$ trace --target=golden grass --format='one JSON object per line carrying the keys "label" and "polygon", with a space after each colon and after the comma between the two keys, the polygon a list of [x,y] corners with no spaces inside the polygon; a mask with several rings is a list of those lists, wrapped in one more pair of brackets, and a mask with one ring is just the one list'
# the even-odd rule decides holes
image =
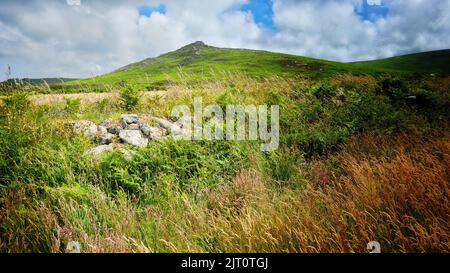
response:
{"label": "golden grass", "polygon": [[377,81],[374,77],[370,76],[358,76],[350,74],[338,74],[331,79],[331,83],[336,86],[338,86],[347,89],[351,89],[356,88],[368,91],[372,90],[376,90],[375,89],[377,85]]}
{"label": "golden grass", "polygon": [[[349,149],[337,154],[339,164],[343,170],[343,174],[329,173],[324,162],[312,162],[310,182],[304,189],[275,191],[261,182],[261,178],[253,171],[245,171],[236,177],[235,182],[212,193],[210,199],[212,211],[202,214],[193,214],[196,231],[200,222],[203,233],[221,243],[219,248],[227,251],[250,252],[366,252],[366,245],[369,241],[378,240],[384,252],[448,252],[450,248],[450,214],[449,192],[450,140],[448,136],[419,144],[412,138],[404,135],[392,141],[394,151],[392,155],[370,155],[363,150],[373,142],[392,142],[385,138],[365,135],[355,139],[348,145]],[[415,143],[414,149],[407,151],[411,143]],[[362,148],[354,151],[355,146]]]}
{"label": "golden grass", "polygon": [[161,188],[169,202],[163,206],[149,206],[138,210],[133,201],[120,196],[114,200],[94,188],[89,191],[91,203],[85,204],[61,194],[58,189],[51,198],[40,201],[22,189],[8,195],[0,212],[0,226],[5,229],[9,227],[8,233],[0,237],[0,249],[15,252],[32,251],[61,252],[68,241],[75,240],[81,242],[83,252],[306,252],[367,252],[366,246],[369,241],[380,241],[383,252],[450,252],[450,204],[449,200],[450,156],[450,136],[419,137],[413,134],[404,134],[394,138],[370,135],[355,136],[335,157],[338,169],[329,167],[329,160],[323,159],[301,164],[298,169],[307,176],[308,183],[300,189],[281,188],[275,187],[273,181],[254,170],[243,170],[230,182],[219,183],[217,187],[205,193],[205,202],[197,202],[181,192],[168,182],[160,182],[154,190]]}
{"label": "golden grass", "polygon": [[[108,93],[85,93],[63,94],[40,94],[34,95],[30,97],[31,102],[35,105],[51,105],[61,103],[63,103],[65,98],[72,99],[79,99],[83,105],[87,105],[95,103],[100,101],[104,99],[108,99],[117,100],[119,96],[119,92],[110,92]],[[173,90],[161,91],[147,91],[143,92],[143,99],[150,97],[157,96],[169,96],[180,91],[174,89]]]}

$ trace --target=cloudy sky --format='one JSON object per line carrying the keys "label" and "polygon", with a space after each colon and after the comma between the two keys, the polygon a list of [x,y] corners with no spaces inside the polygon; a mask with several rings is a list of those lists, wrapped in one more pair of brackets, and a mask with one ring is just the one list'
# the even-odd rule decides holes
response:
{"label": "cloudy sky", "polygon": [[12,77],[88,77],[112,71],[124,65],[176,49],[186,44],[199,40],[213,46],[261,49],[340,61],[365,60],[421,51],[450,48],[450,0],[223,0],[217,1],[203,0],[36,0],[0,0],[0,80],[5,79],[7,66],[11,65]]}

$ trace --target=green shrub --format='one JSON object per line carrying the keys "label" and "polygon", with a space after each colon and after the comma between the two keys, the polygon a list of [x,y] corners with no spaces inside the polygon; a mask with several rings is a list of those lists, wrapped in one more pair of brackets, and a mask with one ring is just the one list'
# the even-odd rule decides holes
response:
{"label": "green shrub", "polygon": [[235,174],[241,168],[247,165],[245,159],[248,153],[247,145],[234,142],[216,142],[198,141],[200,142],[167,140],[163,142],[152,142],[146,149],[133,150],[134,155],[131,160],[127,159],[119,152],[114,152],[109,154],[102,159],[97,175],[100,179],[107,192],[115,193],[119,190],[124,190],[131,194],[139,194],[144,186],[155,186],[156,182],[162,174],[167,175],[171,175],[179,188],[183,190],[196,191],[215,184],[220,177],[231,176]]}
{"label": "green shrub", "polygon": [[418,107],[423,108],[432,108],[439,107],[441,103],[441,101],[438,95],[437,94],[427,90],[423,89],[418,89],[413,93],[411,98],[412,100]]}
{"label": "green shrub", "polygon": [[12,94],[12,95],[7,97],[3,99],[5,105],[7,109],[16,114],[19,114],[27,110],[29,110],[28,109],[30,105],[29,94],[25,92],[21,91],[17,91]]}
{"label": "green shrub", "polygon": [[105,98],[100,100],[95,104],[97,110],[101,113],[103,114],[107,113],[111,113],[117,110],[118,107],[116,102],[113,101],[109,98]]}
{"label": "green shrub", "polygon": [[136,90],[130,86],[129,86],[127,87],[126,87],[121,90],[119,99],[121,103],[123,108],[128,111],[133,110],[138,105],[142,95],[140,91]]}
{"label": "green shrub", "polygon": [[276,180],[280,184],[284,184],[293,178],[297,178],[293,181],[296,185],[294,186],[299,186],[299,180],[297,176],[299,168],[304,160],[302,155],[297,149],[285,147],[274,151],[269,152],[264,154],[265,158],[266,168],[271,177]]}
{"label": "green shrub", "polygon": [[66,97],[64,97],[65,102],[66,104],[64,110],[67,114],[75,114],[79,112],[81,108],[81,101],[78,97],[78,99],[73,99]]}
{"label": "green shrub", "polygon": [[397,77],[387,77],[389,78],[384,78],[380,81],[381,93],[381,94],[386,96],[388,97],[395,102],[402,100],[406,97],[408,96],[408,85],[405,80]]}
{"label": "green shrub", "polygon": [[143,182],[142,178],[137,173],[130,171],[127,165],[127,162],[119,152],[113,152],[108,155],[101,163],[101,169],[104,181],[107,183],[106,187],[111,189],[113,192],[117,192],[118,190],[122,189],[130,193],[137,193],[141,191],[141,186]]}
{"label": "green shrub", "polygon": [[320,83],[315,85],[310,88],[309,93],[317,98],[324,99],[332,97],[336,92],[336,88],[330,84],[326,82],[322,83]]}
{"label": "green shrub", "polygon": [[318,96],[309,96],[303,104],[297,105],[291,102],[282,102],[283,100],[278,99],[281,104],[280,116],[281,136],[281,143],[289,146],[293,145],[302,151],[307,158],[318,156],[334,151],[350,137],[355,133],[365,131],[384,133],[388,134],[397,132],[406,126],[406,111],[399,107],[394,106],[393,102],[385,96],[378,95],[371,93],[344,93],[345,99],[341,100],[335,98],[331,98],[331,90],[321,87],[314,87],[323,90],[316,94],[322,94]]}

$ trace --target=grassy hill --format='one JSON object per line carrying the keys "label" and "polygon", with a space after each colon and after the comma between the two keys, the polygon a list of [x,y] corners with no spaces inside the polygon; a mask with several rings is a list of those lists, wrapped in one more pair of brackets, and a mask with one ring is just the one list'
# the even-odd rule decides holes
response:
{"label": "grassy hill", "polygon": [[[360,75],[392,74],[407,75],[419,74],[445,76],[450,74],[450,50],[441,50],[407,55],[378,60],[348,63],[337,62],[279,53],[257,50],[222,48],[210,46],[199,41],[185,46],[177,50],[152,58],[128,65],[106,74],[92,78],[82,79],[49,78],[45,79],[22,79],[23,82],[34,85],[39,85],[45,82],[51,85],[52,92],[62,93],[91,92],[104,92],[110,89],[104,86],[119,86],[125,84],[132,85],[141,90],[164,90],[170,84],[182,82],[194,83],[210,79],[222,79],[231,74],[247,75],[256,78],[272,76],[278,76],[288,78],[299,78],[320,79],[327,78],[340,73],[346,73]],[[45,87],[42,92],[50,92]]]}
{"label": "grassy hill", "polygon": [[[154,90],[160,90],[165,89],[167,85],[183,81],[191,83],[211,79],[222,79],[231,74],[237,74],[260,78],[270,76],[277,76],[289,78],[302,78],[319,79],[328,78],[339,73],[347,73],[359,75],[395,74],[402,75],[424,74],[428,76],[432,74],[439,76],[445,76],[450,74],[450,50],[443,50],[419,53],[394,57],[385,59],[359,62],[345,63],[323,60],[287,54],[257,50],[220,48],[207,45],[202,42],[195,42],[172,52],[131,64],[106,74],[92,78],[82,79],[51,78],[39,79],[22,79],[21,81],[26,84],[36,85],[49,84],[54,92],[66,93],[81,92],[105,92],[105,86],[118,86],[124,83],[134,85],[139,89]],[[0,84],[7,87],[15,80],[9,80]]]}
{"label": "grassy hill", "polygon": [[429,73],[447,75],[450,73],[450,50],[442,50],[419,53],[393,57],[385,59],[361,62],[357,62],[350,64],[353,66],[368,71],[372,70],[377,71],[395,72],[414,73]]}
{"label": "grassy hill", "polygon": [[117,84],[124,81],[128,83],[147,85],[148,89],[159,88],[169,82],[175,82],[181,80],[186,80],[193,81],[210,78],[222,78],[228,73],[243,73],[250,76],[261,77],[272,75],[284,76],[289,77],[301,75],[313,77],[326,73],[331,73],[344,69],[339,67],[339,63],[285,54],[254,50],[219,48],[206,45],[202,42],[196,42],[172,52],[167,53],[155,58],[151,58],[132,64],[128,65],[113,72],[93,78],[71,82],[70,85],[87,83],[92,84]]}
{"label": "grassy hill", "polygon": [[373,61],[349,63],[343,63],[272,52],[256,50],[219,48],[207,45],[202,42],[195,42],[172,52],[167,53],[155,58],[151,58],[135,63],[126,66],[110,73],[93,78],[69,82],[68,85],[89,84],[110,84],[129,83],[141,86],[149,90],[160,89],[169,83],[182,80],[189,81],[197,81],[212,78],[216,79],[225,77],[229,73],[237,73],[255,77],[277,76],[290,77],[325,78],[338,73],[367,74],[390,73],[408,74],[417,73],[431,73],[448,75],[450,71],[450,50],[437,51],[408,55]]}

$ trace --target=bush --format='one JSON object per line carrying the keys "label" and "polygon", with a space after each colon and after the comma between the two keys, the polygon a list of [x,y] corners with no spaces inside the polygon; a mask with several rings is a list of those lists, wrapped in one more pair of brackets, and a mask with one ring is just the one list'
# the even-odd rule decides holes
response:
{"label": "bush", "polygon": [[81,101],[78,97],[78,99],[73,99],[66,97],[64,97],[64,99],[66,103],[64,110],[67,114],[75,114],[79,112],[81,108]]}
{"label": "bush", "polygon": [[116,102],[112,100],[109,98],[104,98],[95,103],[96,107],[100,113],[104,113],[102,114],[114,112],[119,107]]}
{"label": "bush", "polygon": [[133,110],[139,103],[140,99],[142,95],[140,91],[138,91],[133,88],[129,86],[124,88],[123,88],[121,92],[120,93],[120,101],[124,109],[128,111]]}
{"label": "bush", "polygon": [[397,102],[404,99],[404,98],[408,96],[408,86],[404,79],[393,77],[389,77],[381,80],[380,83],[381,90],[381,94],[384,95],[388,96],[392,101]]}
{"label": "bush", "polygon": [[296,105],[290,102],[280,104],[281,109],[280,113],[281,139],[281,143],[289,146],[293,145],[302,151],[307,158],[323,155],[337,150],[339,146],[355,133],[364,131],[384,133],[389,134],[397,132],[406,126],[406,110],[395,106],[387,97],[374,94],[375,93],[343,93],[344,99],[341,100],[331,96],[331,89],[323,86],[327,85],[321,85],[314,87],[311,91],[317,96],[309,96],[303,105]]}
{"label": "bush", "polygon": [[332,97],[336,92],[336,91],[335,87],[328,83],[320,83],[310,88],[309,93],[317,98],[322,99],[324,99]]}
{"label": "bush", "polygon": [[5,105],[7,109],[16,114],[19,114],[29,109],[30,104],[29,95],[25,92],[14,92],[12,95],[7,97],[3,99]]}
{"label": "bush", "polygon": [[422,89],[421,89],[414,91],[412,98],[415,98],[415,104],[420,108],[432,108],[439,107],[441,103],[439,102],[441,101],[438,95],[430,91]]}
{"label": "bush", "polygon": [[139,194],[144,186],[154,187],[161,175],[171,175],[179,188],[183,190],[193,191],[213,185],[219,177],[233,176],[242,166],[247,166],[245,159],[247,155],[247,150],[245,145],[234,142],[200,142],[167,140],[163,142],[152,142],[147,148],[133,151],[134,155],[132,160],[128,160],[122,156],[121,152],[115,152],[104,157],[100,165],[100,176],[103,184],[108,192],[114,193],[121,189],[131,194]]}
{"label": "bush", "polygon": [[118,151],[113,153],[109,154],[101,164],[101,168],[103,177],[107,183],[106,187],[110,187],[113,192],[117,192],[118,190],[122,189],[130,193],[137,193],[141,191],[141,186],[143,181],[141,177],[135,172],[131,172],[127,166],[127,163]]}
{"label": "bush", "polygon": [[368,131],[388,134],[397,132],[406,125],[406,121],[405,112],[401,109],[394,107],[386,97],[367,94],[363,94],[357,96],[350,104],[336,111],[336,112],[333,116],[333,123],[338,126],[343,126],[349,128],[353,132]]}

